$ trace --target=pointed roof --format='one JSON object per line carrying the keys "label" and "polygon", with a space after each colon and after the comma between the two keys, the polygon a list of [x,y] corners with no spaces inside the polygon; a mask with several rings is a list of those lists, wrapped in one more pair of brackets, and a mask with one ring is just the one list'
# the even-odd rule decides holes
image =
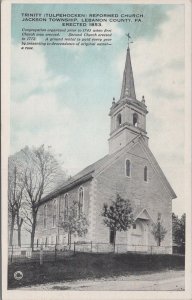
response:
{"label": "pointed roof", "polygon": [[[95,178],[100,174],[107,168],[109,167],[123,155],[129,148],[129,150],[133,147],[138,143],[141,145],[147,156],[152,165],[156,170],[158,174],[160,179],[171,197],[173,199],[177,197],[175,193],[170,185],[152,153],[149,148],[146,144],[142,135],[140,133],[130,141],[122,148],[112,154],[104,156],[104,157],[92,164],[85,168],[70,179],[62,184],[61,186],[55,189],[55,190],[44,197],[39,205],[69,191],[71,189],[78,185],[93,179],[95,176]],[[136,217],[139,213],[139,211],[134,213]]]}
{"label": "pointed roof", "polygon": [[123,79],[121,93],[120,99],[121,99],[127,96],[128,97],[134,99],[136,99],[136,95],[135,90],[134,81],[132,67],[131,63],[130,50],[129,46],[128,45],[127,52],[125,66],[123,75]]}
{"label": "pointed roof", "polygon": [[83,183],[93,178],[93,174],[96,169],[100,167],[107,162],[110,157],[110,155],[107,155],[105,156],[94,163],[88,166],[66,181],[60,186],[56,188],[51,192],[44,196],[41,201],[41,204],[60,195],[61,194],[67,192],[71,189],[78,185]]}
{"label": "pointed roof", "polygon": [[140,145],[142,145],[142,147],[146,154],[148,158],[148,159],[151,163],[156,171],[159,175],[162,182],[166,188],[167,190],[170,194],[172,198],[173,199],[177,198],[177,196],[171,186],[167,179],[153,154],[146,143],[145,143],[144,139],[142,135],[140,135],[140,139],[141,141]]}
{"label": "pointed roof", "polygon": [[153,218],[151,216],[148,211],[145,207],[143,208],[139,208],[139,207],[133,212],[134,218],[135,220],[139,219],[148,220],[152,220],[150,221],[154,222]]}
{"label": "pointed roof", "polygon": [[151,151],[146,143],[144,138],[142,134],[140,133],[130,141],[122,148],[110,155],[108,157],[104,164],[100,165],[102,166],[96,169],[98,170],[95,170],[94,175],[95,176],[102,172],[105,168],[107,168],[112,165],[113,161],[114,161],[120,158],[121,156],[122,155],[133,147],[138,143],[141,147],[146,155],[147,158],[151,164],[159,178],[165,188],[165,189],[172,199],[174,199],[177,197],[174,191],[168,181]]}

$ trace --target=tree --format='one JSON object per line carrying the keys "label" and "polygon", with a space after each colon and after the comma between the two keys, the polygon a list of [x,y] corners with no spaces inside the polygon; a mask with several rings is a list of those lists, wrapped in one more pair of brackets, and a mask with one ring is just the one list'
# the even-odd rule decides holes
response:
{"label": "tree", "polygon": [[108,227],[113,231],[113,238],[114,250],[115,248],[116,232],[119,231],[127,231],[133,223],[133,219],[132,210],[131,204],[129,200],[124,200],[118,193],[115,200],[112,200],[112,204],[109,206],[108,204],[104,204],[103,208],[102,215],[104,218],[104,224]]}
{"label": "tree", "polygon": [[22,201],[24,190],[24,184],[21,178],[21,173],[19,161],[14,156],[10,156],[8,160],[8,209],[9,217],[10,231],[9,244],[12,245],[13,243],[13,234],[15,225],[17,226],[18,238],[18,245],[21,246],[21,229],[23,222],[23,218],[19,215],[21,215]]}
{"label": "tree", "polygon": [[30,233],[31,237],[31,247],[33,250],[34,244],[34,240],[37,221],[37,215],[40,203],[43,197],[55,187],[60,179],[61,175],[64,180],[64,173],[62,171],[58,162],[51,151],[50,146],[46,149],[43,145],[37,148],[35,147],[30,148],[26,147],[20,151],[17,155],[21,161],[22,169],[22,179],[24,186],[24,196],[22,208],[23,212],[24,220],[26,226],[26,230]]}
{"label": "tree", "polygon": [[172,226],[173,240],[179,247],[181,252],[184,252],[185,250],[185,222],[186,216],[184,213],[179,220],[179,218],[178,216],[173,213],[172,216]]}
{"label": "tree", "polygon": [[88,222],[85,215],[82,212],[79,208],[79,203],[75,201],[74,200],[72,204],[69,208],[68,213],[65,217],[64,221],[61,221],[59,225],[62,229],[63,228],[66,233],[68,233],[68,239],[69,247],[71,247],[71,239],[72,235],[77,235],[81,237],[85,235],[88,231]]}
{"label": "tree", "polygon": [[152,225],[152,229],[151,233],[153,234],[154,238],[157,242],[157,245],[160,246],[162,241],[163,241],[167,232],[167,230],[165,228],[162,223],[161,216],[162,215],[158,214],[157,222]]}

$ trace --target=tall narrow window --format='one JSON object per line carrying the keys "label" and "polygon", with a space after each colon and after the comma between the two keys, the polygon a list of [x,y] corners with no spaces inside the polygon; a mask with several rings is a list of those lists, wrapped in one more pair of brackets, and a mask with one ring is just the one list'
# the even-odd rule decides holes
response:
{"label": "tall narrow window", "polygon": [[45,229],[47,226],[47,206],[45,203],[44,207],[43,216],[43,223]]}
{"label": "tall narrow window", "polygon": [[144,168],[144,181],[147,181],[148,180],[147,167],[146,165]]}
{"label": "tall narrow window", "polygon": [[62,200],[62,196],[61,195],[58,199],[57,204],[57,216],[60,223],[60,216],[61,218],[60,213]]}
{"label": "tall narrow window", "polygon": [[117,116],[117,127],[120,127],[122,124],[122,120],[120,112]]}
{"label": "tall narrow window", "polygon": [[53,202],[53,209],[52,224],[54,228],[56,225],[56,218],[57,204],[55,199]]}
{"label": "tall narrow window", "polygon": [[138,125],[138,115],[139,114],[135,113],[133,115],[133,124],[136,128]]}
{"label": "tall narrow window", "polygon": [[65,194],[64,199],[64,221],[68,216],[68,194]]}
{"label": "tall narrow window", "polygon": [[83,187],[80,187],[79,190],[79,194],[78,209],[78,215],[80,216],[83,211],[83,206],[84,194]]}
{"label": "tall narrow window", "polygon": [[126,172],[126,176],[130,177],[131,173],[131,165],[130,160],[126,160],[126,166],[125,164]]}

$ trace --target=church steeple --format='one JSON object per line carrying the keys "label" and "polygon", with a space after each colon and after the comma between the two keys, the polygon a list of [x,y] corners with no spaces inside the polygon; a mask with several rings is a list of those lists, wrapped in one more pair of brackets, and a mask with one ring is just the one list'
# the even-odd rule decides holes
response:
{"label": "church steeple", "polygon": [[121,91],[121,95],[119,100],[116,103],[114,97],[113,100],[109,115],[110,115],[111,119],[111,126],[109,142],[109,154],[113,153],[117,151],[123,147],[134,138],[138,135],[142,135],[147,143],[148,139],[146,129],[146,114],[148,113],[147,108],[145,104],[145,100],[144,95],[141,101],[137,100],[135,90],[133,73],[132,69],[130,52],[129,43],[130,36],[128,33],[128,46],[127,51]]}
{"label": "church steeple", "polygon": [[121,93],[120,99],[124,99],[126,97],[133,99],[136,99],[136,95],[135,91],[134,80],[133,74],[131,61],[130,52],[129,43],[128,45],[126,59],[124,71],[123,75],[123,79]]}

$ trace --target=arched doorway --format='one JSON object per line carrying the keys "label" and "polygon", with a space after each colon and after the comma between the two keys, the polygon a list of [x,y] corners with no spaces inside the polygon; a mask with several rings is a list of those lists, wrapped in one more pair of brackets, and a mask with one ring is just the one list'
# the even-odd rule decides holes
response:
{"label": "arched doorway", "polygon": [[148,247],[149,229],[151,218],[148,213],[146,209],[142,209],[139,214],[135,217],[135,222],[132,227],[128,230],[127,237],[127,249],[128,251],[141,252],[146,252],[148,251]]}

